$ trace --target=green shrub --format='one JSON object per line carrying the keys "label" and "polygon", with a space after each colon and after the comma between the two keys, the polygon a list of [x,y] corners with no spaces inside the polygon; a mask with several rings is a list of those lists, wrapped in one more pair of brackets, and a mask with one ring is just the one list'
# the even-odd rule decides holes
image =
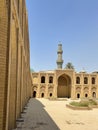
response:
{"label": "green shrub", "polygon": [[70,105],[77,106],[79,106],[79,103],[78,102],[74,102],[74,101],[70,103]]}
{"label": "green shrub", "polygon": [[81,107],[88,107],[89,105],[90,104],[86,101],[82,102],[84,101],[79,101],[81,102],[71,102],[70,104],[74,106]]}
{"label": "green shrub", "polygon": [[89,105],[98,105],[98,104],[95,100],[91,99],[89,99]]}
{"label": "green shrub", "polygon": [[98,104],[95,100],[91,99],[87,100],[83,100],[79,102],[76,102],[74,101],[69,104],[77,107],[86,107],[94,105],[98,105]]}
{"label": "green shrub", "polygon": [[82,107],[88,107],[89,106],[89,102],[87,101],[81,101],[79,103],[81,108]]}

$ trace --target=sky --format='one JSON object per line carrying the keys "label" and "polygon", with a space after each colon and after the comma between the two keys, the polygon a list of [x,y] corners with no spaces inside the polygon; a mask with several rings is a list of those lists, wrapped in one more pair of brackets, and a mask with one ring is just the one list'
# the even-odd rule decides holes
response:
{"label": "sky", "polygon": [[58,44],[62,42],[63,56],[63,61],[64,59],[63,68],[64,68],[67,63],[70,62],[74,65],[75,70],[78,72],[84,70],[88,72],[98,71],[98,0],[26,0],[27,9],[28,13],[29,31],[30,47],[30,66],[34,71],[53,70],[57,68],[56,59],[57,61],[57,54]]}

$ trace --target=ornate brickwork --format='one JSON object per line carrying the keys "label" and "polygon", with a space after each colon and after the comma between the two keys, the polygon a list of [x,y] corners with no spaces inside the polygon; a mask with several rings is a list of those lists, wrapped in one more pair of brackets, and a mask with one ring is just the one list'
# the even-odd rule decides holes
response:
{"label": "ornate brickwork", "polygon": [[[77,73],[73,70],[63,69],[62,70],[58,69],[57,70],[51,71],[45,71],[37,73],[35,72],[32,73],[33,86],[32,89],[32,97],[35,97],[34,93],[35,94],[36,92],[36,97],[41,98],[41,97],[50,98],[70,98],[74,99],[81,98],[98,98],[98,74],[96,73],[87,74],[85,71],[85,73],[83,72]],[[49,82],[50,76],[53,77],[52,81],[54,82]],[[41,80],[41,79],[44,75],[44,84]],[[36,77],[37,84],[36,85],[35,79],[35,75]],[[93,83],[92,80],[92,76],[93,78]],[[86,81],[85,79],[86,76]]]}
{"label": "ornate brickwork", "polygon": [[79,73],[76,73],[74,69],[70,68],[62,69],[62,62],[63,64],[62,55],[63,51],[62,49],[62,45],[60,44],[59,43],[58,48],[57,55],[58,53],[57,65],[57,69],[52,71],[43,71],[38,73],[34,72],[32,74],[33,85],[32,90],[32,96],[41,98],[39,97],[51,98],[49,97],[56,98],[70,98],[74,99],[79,98],[98,98],[98,73],[93,73],[89,74],[83,71]]}

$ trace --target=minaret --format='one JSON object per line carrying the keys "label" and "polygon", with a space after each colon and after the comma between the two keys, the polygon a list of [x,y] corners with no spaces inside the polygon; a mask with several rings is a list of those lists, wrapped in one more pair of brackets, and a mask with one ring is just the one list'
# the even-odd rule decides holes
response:
{"label": "minaret", "polygon": [[57,69],[62,69],[63,60],[62,59],[62,55],[63,51],[62,48],[62,44],[58,44],[58,48],[57,55],[58,53],[58,58],[56,62],[57,62]]}

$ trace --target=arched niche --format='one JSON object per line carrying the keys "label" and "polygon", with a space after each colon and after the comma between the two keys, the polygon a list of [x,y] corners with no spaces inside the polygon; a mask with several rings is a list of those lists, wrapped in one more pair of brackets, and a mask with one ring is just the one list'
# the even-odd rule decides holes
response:
{"label": "arched niche", "polygon": [[57,95],[58,98],[64,98],[65,97],[70,98],[71,96],[71,79],[68,75],[64,74],[62,74],[62,75],[58,77],[58,82]]}

